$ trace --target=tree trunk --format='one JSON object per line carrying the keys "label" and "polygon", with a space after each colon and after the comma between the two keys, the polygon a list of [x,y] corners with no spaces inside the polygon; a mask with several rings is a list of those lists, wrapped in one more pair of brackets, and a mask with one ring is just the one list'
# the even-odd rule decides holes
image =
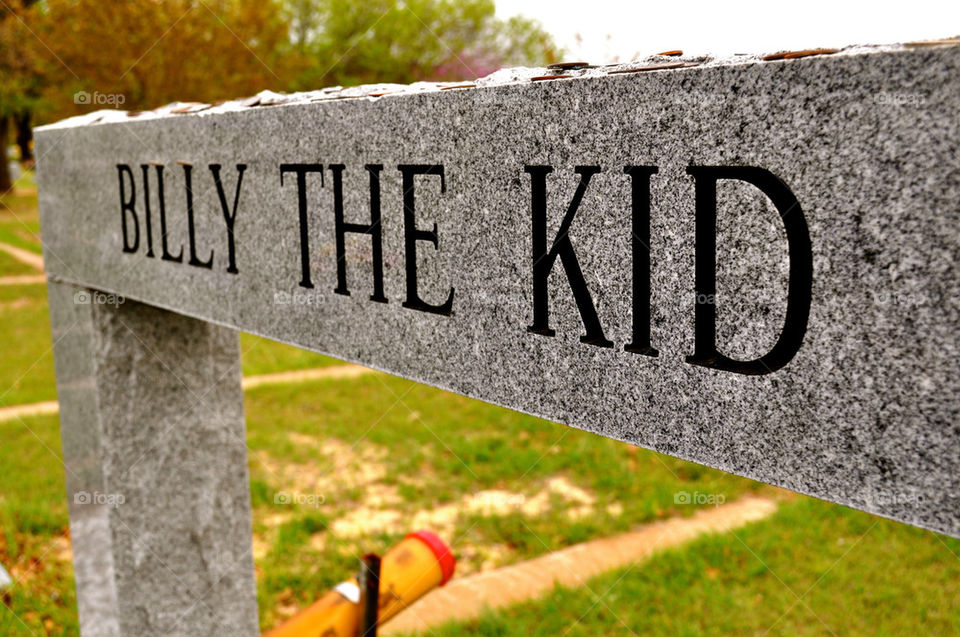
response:
{"label": "tree trunk", "polygon": [[20,149],[20,160],[21,164],[25,169],[31,167],[33,163],[33,154],[30,145],[32,141],[32,129],[31,125],[32,113],[28,109],[19,113],[14,116],[14,122],[16,129],[16,142]]}
{"label": "tree trunk", "polygon": [[8,119],[5,115],[0,118],[0,194],[4,194],[12,190],[12,183],[9,169],[8,146]]}

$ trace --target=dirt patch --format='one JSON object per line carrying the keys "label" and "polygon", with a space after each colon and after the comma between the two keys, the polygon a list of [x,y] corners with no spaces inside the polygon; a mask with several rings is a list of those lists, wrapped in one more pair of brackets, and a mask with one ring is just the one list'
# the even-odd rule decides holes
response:
{"label": "dirt patch", "polygon": [[[331,533],[340,540],[360,538],[381,533],[396,534],[423,528],[431,530],[443,537],[452,539],[455,535],[458,523],[464,516],[500,517],[518,513],[526,517],[538,517],[557,507],[563,507],[565,515],[571,519],[579,519],[596,513],[596,497],[588,491],[575,485],[567,477],[557,476],[546,481],[540,489],[532,495],[500,489],[483,491],[462,496],[459,500],[406,514],[399,505],[400,499],[394,487],[374,482],[367,486],[363,501],[331,524]],[[458,568],[465,572],[480,571],[498,567],[509,560],[512,550],[506,545],[481,546],[473,545],[458,552]],[[622,504],[614,503],[605,508],[609,514],[619,515],[622,511]]]}
{"label": "dirt patch", "polygon": [[11,275],[0,277],[0,286],[30,285],[37,284],[42,284],[46,282],[46,278],[45,275],[40,274],[38,275]]}
{"label": "dirt patch", "polygon": [[71,538],[67,535],[61,535],[54,539],[49,553],[58,561],[66,563],[72,563],[73,559]]}
{"label": "dirt patch", "polygon": [[[476,517],[493,518],[518,514],[527,518],[535,518],[556,511],[571,520],[583,519],[599,512],[620,516],[624,507],[615,502],[599,508],[595,494],[575,484],[565,476],[551,477],[530,490],[522,492],[503,489],[491,489],[463,495],[456,500],[413,511],[418,504],[405,502],[396,484],[384,482],[389,472],[386,449],[369,443],[353,446],[334,438],[324,438],[298,433],[289,433],[289,441],[315,458],[305,462],[281,462],[268,454],[258,454],[258,458],[269,474],[268,478],[280,491],[295,494],[321,494],[325,512],[332,515],[341,512],[330,524],[329,530],[311,535],[309,548],[318,552],[361,546],[371,537],[382,534],[399,535],[418,529],[428,529],[453,542],[458,528],[467,519]],[[491,570],[511,561],[514,551],[509,545],[475,545],[458,549],[458,570],[463,573]],[[421,484],[423,475],[398,477],[403,486]],[[297,513],[292,508],[284,521]],[[262,556],[262,548],[255,550]]]}
{"label": "dirt patch", "polygon": [[14,235],[33,244],[38,248],[42,246],[40,235],[21,228],[14,228],[12,231]]}
{"label": "dirt patch", "polygon": [[364,506],[360,506],[332,523],[331,530],[336,536],[347,538],[363,536],[379,532],[386,532],[399,533],[404,530],[403,515],[400,511],[388,509],[380,510]]}
{"label": "dirt patch", "polygon": [[461,577],[475,573],[493,570],[513,561],[516,551],[508,545],[504,544],[483,545],[474,543],[469,543],[455,549],[457,561],[456,570],[457,577]]}
{"label": "dirt patch", "polygon": [[5,252],[15,259],[40,271],[43,271],[43,260],[42,256],[26,250],[4,243],[0,243],[0,251]]}
{"label": "dirt patch", "polygon": [[59,406],[57,401],[44,401],[46,402],[32,403],[21,405],[15,405],[7,407],[0,407],[0,421],[18,419],[23,417],[48,414],[53,414],[58,412]]}
{"label": "dirt patch", "polygon": [[375,371],[358,365],[348,364],[313,369],[295,370],[255,376],[248,376],[243,379],[243,388],[248,389],[268,385],[305,382],[315,380],[354,378],[368,374],[372,374]]}
{"label": "dirt patch", "polygon": [[287,588],[280,592],[276,597],[274,611],[280,619],[288,619],[294,616],[300,610],[300,606],[291,589]]}
{"label": "dirt patch", "polygon": [[308,544],[310,548],[320,553],[325,552],[327,547],[326,539],[328,534],[322,533],[314,533],[310,538]]}
{"label": "dirt patch", "polygon": [[252,552],[254,560],[259,560],[265,558],[269,553],[270,547],[270,543],[264,538],[263,534],[255,533],[252,539]]}
{"label": "dirt patch", "polygon": [[270,529],[275,529],[289,521],[293,518],[293,512],[285,512],[283,513],[276,513],[265,516],[261,522]]}
{"label": "dirt patch", "polygon": [[294,515],[293,511],[278,513],[271,513],[258,520],[266,527],[266,531],[253,533],[252,538],[252,551],[254,560],[257,561],[261,560],[269,554],[271,547],[273,538],[275,538],[277,529],[284,524],[293,519]]}
{"label": "dirt patch", "polygon": [[42,301],[34,298],[18,298],[10,301],[0,302],[0,312],[11,310],[19,310],[25,308],[42,304]]}
{"label": "dirt patch", "polygon": [[401,505],[402,499],[396,486],[379,483],[368,485],[364,499],[364,504],[368,506],[383,508]]}
{"label": "dirt patch", "polygon": [[282,462],[266,453],[257,454],[256,458],[267,472],[269,480],[278,486],[278,491],[293,494],[307,494],[321,496],[325,504],[337,504],[347,501],[347,491],[363,487],[385,502],[392,496],[379,482],[386,476],[387,470],[383,461],[387,454],[386,450],[368,443],[354,447],[335,439],[327,438],[320,441],[313,437],[300,434],[289,434],[290,439],[299,447],[316,449],[317,459],[301,463]]}
{"label": "dirt patch", "polygon": [[550,509],[552,504],[553,496],[558,496],[565,508],[565,515],[572,520],[581,519],[594,513],[594,507],[596,499],[592,494],[570,482],[566,477],[559,476],[548,479],[546,487],[521,505],[521,509],[527,516],[535,516]]}

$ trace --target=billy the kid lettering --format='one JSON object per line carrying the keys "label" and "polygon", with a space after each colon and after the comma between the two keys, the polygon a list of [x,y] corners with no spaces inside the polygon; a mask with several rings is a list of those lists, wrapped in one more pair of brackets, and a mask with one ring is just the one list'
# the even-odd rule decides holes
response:
{"label": "billy the kid lettering", "polygon": [[[687,364],[746,375],[770,374],[787,365],[802,346],[811,305],[813,266],[810,236],[800,204],[785,182],[763,168],[747,166],[689,166],[685,172],[694,181],[695,213],[695,281],[694,352],[686,357]],[[335,295],[346,296],[361,283],[350,281],[345,244],[346,234],[364,235],[370,242],[372,278],[368,285],[370,302],[390,303],[384,287],[383,214],[402,214],[406,291],[402,308],[450,317],[455,311],[455,281],[444,295],[423,291],[418,283],[417,267],[419,251],[442,248],[438,222],[425,229],[418,220],[418,192],[427,189],[440,198],[447,194],[447,174],[442,164],[397,164],[402,192],[402,211],[382,211],[383,164],[368,164],[352,169],[343,164],[285,163],[279,165],[279,187],[295,186],[300,288],[314,288],[310,251],[308,181],[319,179],[321,189],[327,187],[326,171],[332,188],[336,265]],[[165,261],[178,266],[211,270],[220,268],[233,276],[242,272],[242,238],[237,235],[237,219],[242,213],[245,164],[209,164],[205,169],[178,161],[183,183],[182,208],[166,195],[163,164],[117,165],[122,252]],[[776,342],[767,353],[750,361],[736,360],[719,351],[716,336],[716,250],[717,184],[724,180],[740,181],[762,192],[777,209],[787,237],[789,252],[789,283],[784,325]],[[532,323],[525,328],[534,337],[554,337],[550,322],[549,278],[563,276],[575,302],[584,331],[580,339],[585,346],[609,348],[616,346],[606,335],[573,242],[580,208],[594,176],[604,171],[599,165],[574,166],[573,175],[562,175],[565,183],[575,176],[576,186],[567,201],[548,197],[548,180],[562,178],[551,165],[524,165],[518,172],[529,178],[529,220]],[[632,221],[623,231],[630,235],[632,266],[632,336],[621,349],[628,354],[655,357],[660,353],[651,339],[651,272],[650,251],[651,181],[659,177],[657,166],[627,165],[617,170],[622,176]],[[222,224],[220,237],[198,235],[194,193],[215,190]],[[352,170],[365,170],[369,183],[369,209],[365,218],[359,210],[344,211],[344,172]],[[187,244],[169,237],[169,225],[173,214],[182,214],[186,220]],[[547,218],[564,211],[557,232],[548,234]]]}

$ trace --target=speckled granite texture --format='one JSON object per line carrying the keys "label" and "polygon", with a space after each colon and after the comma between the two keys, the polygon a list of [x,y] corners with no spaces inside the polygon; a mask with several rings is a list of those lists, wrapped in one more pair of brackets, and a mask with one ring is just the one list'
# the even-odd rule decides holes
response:
{"label": "speckled granite texture", "polygon": [[[117,293],[201,319],[242,329],[711,466],[952,535],[960,537],[960,360],[957,329],[960,324],[960,46],[856,48],[802,59],[681,59],[671,68],[632,73],[632,66],[564,72],[530,69],[504,71],[465,87],[372,87],[259,98],[217,106],[179,106],[141,115],[97,114],[38,130],[39,189],[47,271],[54,279]],[[813,270],[811,309],[803,345],[790,362],[772,374],[750,376],[689,365],[694,343],[694,185],[690,165],[759,166],[775,174],[795,194],[809,227]],[[783,326],[789,265],[785,228],[771,202],[751,185],[726,180],[717,188],[717,343],[731,358],[752,359],[771,349]],[[598,166],[568,233],[610,349],[581,343],[584,327],[559,260],[549,280],[551,337],[526,331],[533,321],[531,182],[524,165],[547,165],[547,238],[552,241],[578,185],[575,166]],[[651,335],[657,358],[623,351],[632,334],[631,190],[626,165],[658,166],[651,182]],[[373,302],[375,257],[370,236],[347,234],[344,247],[350,296],[333,293],[337,283],[333,170],[343,163],[343,213],[346,223],[370,223],[370,164],[380,164],[384,303]],[[455,287],[451,316],[408,308],[401,165],[444,165],[445,193],[436,175],[415,177],[416,226],[429,231],[436,222],[439,249],[417,240],[418,292],[428,303],[441,304]],[[160,259],[155,172],[150,172],[154,259],[146,256],[141,164],[164,164],[168,239],[173,253],[184,247],[183,264]],[[282,163],[321,163],[324,173],[305,175],[312,290],[298,286],[302,278],[296,175],[279,173]],[[141,238],[136,254],[124,253],[117,163],[133,167]],[[246,164],[235,227],[237,274],[230,274],[225,221],[209,164],[220,164],[226,202],[232,207],[238,163]],[[212,269],[190,266],[184,170],[178,162],[190,163],[198,261],[213,253]],[[553,73],[571,78],[532,80]]]}

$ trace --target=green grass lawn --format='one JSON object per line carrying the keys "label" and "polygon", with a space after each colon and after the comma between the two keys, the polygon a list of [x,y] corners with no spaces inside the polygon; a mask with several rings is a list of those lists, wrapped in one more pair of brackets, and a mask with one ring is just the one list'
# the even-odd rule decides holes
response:
{"label": "green grass lawn", "polygon": [[39,231],[39,224],[36,222],[23,222],[15,219],[11,220],[0,221],[0,242],[27,250],[36,254],[42,254],[42,249]]}
{"label": "green grass lawn", "polygon": [[5,251],[0,250],[0,277],[6,276],[21,275],[39,274],[39,271],[31,266],[16,259]]}
{"label": "green grass lawn", "polygon": [[[0,406],[23,404],[56,399],[54,364],[45,284],[17,286],[0,286],[0,332],[4,341],[2,364],[0,368]],[[241,349],[244,375],[253,375],[342,364],[337,360],[247,334],[241,334]]]}
{"label": "green grass lawn", "polygon": [[21,229],[31,232],[36,232],[38,224],[37,197],[35,191],[19,191],[0,195],[0,222],[9,229]]}
{"label": "green grass lawn", "polygon": [[265,374],[287,371],[326,367],[344,364],[339,360],[259,337],[250,334],[242,333],[240,337],[243,372],[245,376]]}
{"label": "green grass lawn", "polygon": [[580,589],[557,589],[544,599],[487,614],[478,621],[435,628],[432,635],[538,636],[653,635],[960,635],[960,541],[808,498],[799,498],[783,504],[775,516],[735,532],[706,537],[681,548],[668,551],[648,562],[599,576]]}
{"label": "green grass lawn", "polygon": [[[701,539],[631,568],[600,576],[579,590],[557,589],[545,599],[489,614],[479,621],[436,629],[437,635],[597,635],[629,633],[674,635],[727,634],[772,634],[957,634],[960,628],[960,542],[805,497],[786,495],[743,479],[402,380],[380,376],[259,388],[246,394],[257,574],[262,627],[270,627],[354,572],[361,552],[389,548],[422,516],[442,532],[458,554],[461,573],[511,563],[581,541],[625,531],[643,522],[692,513],[695,507],[674,505],[674,492],[682,490],[722,494],[729,499],[757,490],[780,500],[780,509],[772,518],[731,533]],[[76,634],[71,565],[63,536],[68,528],[56,417],[38,417],[0,423],[5,459],[0,476],[0,561],[12,570],[19,583],[3,595],[9,611],[0,610],[0,635]],[[488,516],[468,505],[492,490],[513,494],[508,510]],[[276,504],[275,493],[323,496],[299,505]],[[575,495],[589,494],[589,505],[547,485],[560,476]],[[338,528],[359,511],[363,524],[356,530]],[[523,507],[550,493],[534,515]],[[455,516],[436,515],[452,508]]]}
{"label": "green grass lawn", "polygon": [[0,561],[11,574],[15,584],[0,592],[0,636],[77,635],[76,605],[68,537],[68,524],[63,467],[59,460],[60,444],[57,417],[36,417],[23,421],[0,422],[3,458],[0,469]]}
{"label": "green grass lawn", "polygon": [[37,208],[37,197],[33,171],[26,171],[15,183],[15,190],[0,197],[0,242],[16,246],[38,254],[42,252],[41,248],[39,218]]}
{"label": "green grass lawn", "polygon": [[45,285],[28,285],[23,286],[0,286],[0,332],[3,342],[3,357],[0,366],[0,406],[19,404],[56,399],[54,368]]}
{"label": "green grass lawn", "polygon": [[[3,339],[3,355],[0,367],[0,406],[22,404],[56,399],[54,365],[45,284],[16,286],[0,286],[0,333]],[[320,367],[342,364],[337,360],[247,334],[241,334],[241,349],[244,375],[254,375],[289,370]]]}
{"label": "green grass lawn", "polygon": [[[514,562],[589,539],[626,531],[640,523],[693,512],[695,507],[674,505],[674,494],[681,490],[722,494],[728,499],[763,487],[757,483],[407,381],[383,375],[371,375],[357,379],[258,389],[247,393],[247,413],[256,536],[262,544],[261,617],[265,628],[275,623],[275,609],[294,600],[301,605],[352,573],[362,552],[385,549],[402,538],[419,520],[465,550],[460,556],[460,573]],[[315,496],[322,506],[275,504],[277,492]],[[506,505],[500,515],[484,515],[482,504],[500,497]],[[353,519],[367,527],[355,532],[338,530],[338,524]]]}
{"label": "green grass lawn", "polygon": [[[54,364],[45,284],[16,286],[0,286],[0,332],[4,341],[2,365],[0,365],[0,406],[22,404],[56,399]],[[244,375],[254,375],[289,370],[321,367],[340,364],[337,360],[247,334],[241,334],[241,349]]]}
{"label": "green grass lawn", "polygon": [[29,171],[16,181],[14,191],[0,196],[0,242],[8,243],[29,250],[40,253],[39,227],[39,217],[37,207],[37,198],[33,176],[33,172]]}

